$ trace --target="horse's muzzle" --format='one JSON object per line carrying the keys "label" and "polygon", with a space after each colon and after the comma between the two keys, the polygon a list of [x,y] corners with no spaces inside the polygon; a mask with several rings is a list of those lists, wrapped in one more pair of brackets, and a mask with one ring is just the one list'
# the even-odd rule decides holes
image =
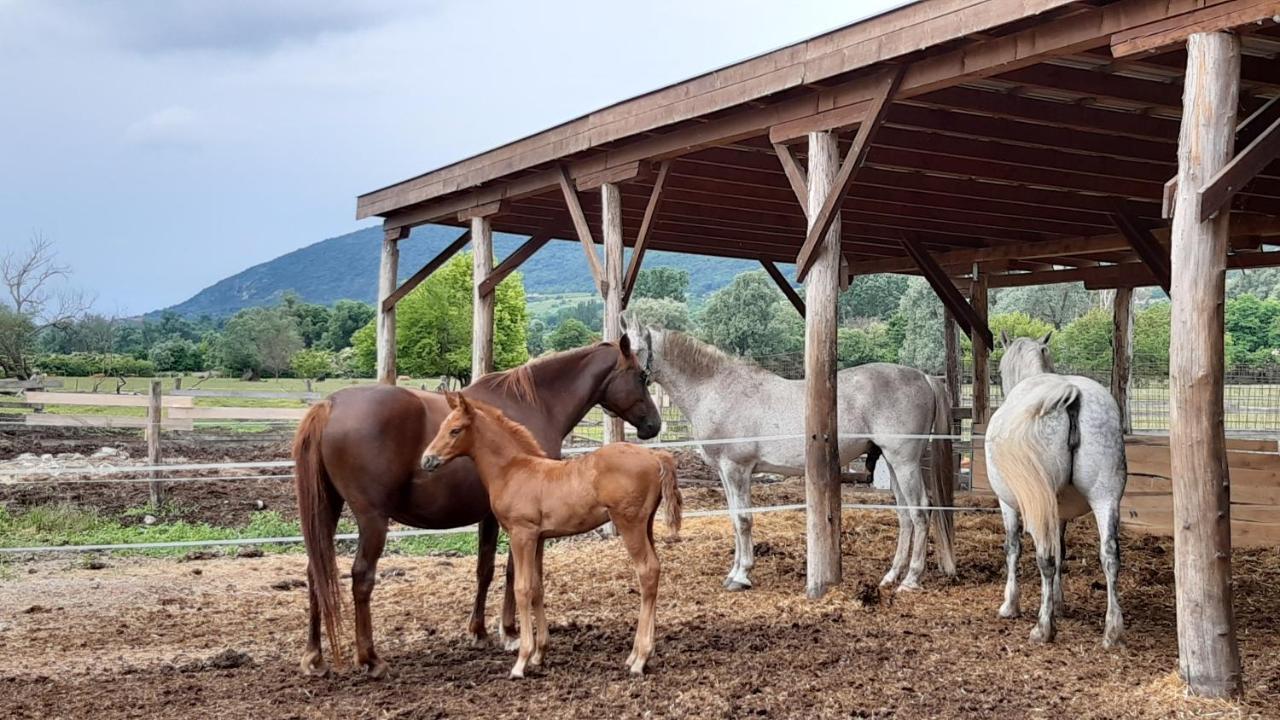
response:
{"label": "horse's muzzle", "polygon": [[427,455],[422,458],[421,466],[425,470],[430,473],[442,466],[445,462],[437,455]]}

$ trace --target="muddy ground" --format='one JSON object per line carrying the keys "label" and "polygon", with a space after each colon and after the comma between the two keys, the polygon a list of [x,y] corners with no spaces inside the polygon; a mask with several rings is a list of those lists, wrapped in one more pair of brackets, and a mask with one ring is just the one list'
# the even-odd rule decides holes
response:
{"label": "muddy ground", "polygon": [[[297,671],[305,620],[304,558],[295,555],[187,561],[111,558],[103,569],[89,570],[68,557],[9,564],[0,589],[0,690],[6,718],[180,718],[463,717],[1072,717],[1077,718],[1280,717],[1280,552],[1236,553],[1237,603],[1248,693],[1243,703],[1186,700],[1177,681],[1171,545],[1167,540],[1125,536],[1122,587],[1128,630],[1127,647],[1107,653],[1099,647],[1105,604],[1092,524],[1081,521],[1071,530],[1065,613],[1056,645],[1029,643],[1030,618],[1006,622],[995,617],[1003,582],[1000,520],[992,514],[965,513],[958,522],[959,577],[951,581],[931,572],[924,592],[892,595],[874,589],[893,552],[896,529],[893,514],[855,511],[845,513],[844,582],[820,602],[804,600],[803,513],[775,513],[756,517],[756,589],[728,594],[719,585],[733,554],[729,522],[723,518],[690,518],[682,542],[664,545],[657,656],[645,678],[630,678],[623,669],[638,606],[633,575],[618,541],[578,540],[557,543],[547,551],[547,606],[553,634],[548,665],[523,682],[506,679],[512,656],[493,647],[472,648],[462,636],[474,584],[471,558],[385,558],[374,602],[376,638],[394,676],[377,682],[349,669],[323,679],[305,678]],[[804,495],[800,481],[757,485],[753,499],[760,504],[793,503]],[[718,490],[694,487],[685,492],[691,508],[722,505]],[[1024,590],[1024,609],[1034,608],[1038,587]],[[501,580],[495,583],[490,618],[495,616]],[[1022,576],[1033,577],[1029,556]]]}

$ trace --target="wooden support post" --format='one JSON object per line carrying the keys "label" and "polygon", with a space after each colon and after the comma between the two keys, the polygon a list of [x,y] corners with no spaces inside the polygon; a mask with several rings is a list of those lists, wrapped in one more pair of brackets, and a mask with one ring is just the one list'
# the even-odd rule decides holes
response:
{"label": "wooden support post", "polygon": [[1134,338],[1134,316],[1132,300],[1133,289],[1128,287],[1120,287],[1115,290],[1113,302],[1113,351],[1111,385],[1111,391],[1120,411],[1122,428],[1125,434],[1132,433],[1132,418],[1129,403],[1129,394]]}
{"label": "wooden support post", "polygon": [[471,232],[469,228],[398,287],[388,296],[382,299],[380,306],[384,309],[393,310],[396,304],[449,260],[470,241]]}
{"label": "wooden support post", "polygon": [[787,299],[801,316],[804,317],[806,313],[806,309],[804,301],[799,295],[781,272],[772,261],[761,259],[760,262],[766,272],[774,281]]}
{"label": "wooden support post", "polygon": [[944,347],[945,357],[944,372],[952,407],[959,407],[961,378],[959,353],[960,349],[956,329],[956,321],[950,311],[944,311]]}
{"label": "wooden support post", "polygon": [[[990,375],[988,365],[988,361],[991,348],[981,334],[975,333],[971,336],[974,370],[972,411],[974,424],[985,424],[990,417],[989,386]],[[988,275],[980,265],[975,263],[972,270],[970,305],[985,326],[988,313]]]}
{"label": "wooden support post", "polygon": [[[623,231],[621,197],[619,185],[605,182],[601,187],[602,217],[602,237],[605,251],[604,286],[605,303],[603,323],[604,341],[617,342],[621,335],[620,317],[622,310],[623,244]],[[625,438],[622,418],[605,416],[603,443],[619,442]]]}
{"label": "wooden support post", "polygon": [[1227,33],[1196,33],[1188,39],[1183,112],[1178,154],[1178,187],[1172,233],[1172,308],[1170,354],[1171,463],[1174,517],[1176,607],[1181,674],[1193,694],[1215,697],[1239,696],[1243,689],[1232,599],[1230,498],[1224,427],[1224,289],[1230,213],[1222,213],[1205,222],[1200,219],[1201,187],[1231,159],[1239,85],[1240,48],[1237,36]]}
{"label": "wooden support post", "polygon": [[[818,598],[841,581],[841,523],[840,474],[838,445],[836,348],[841,226],[839,217],[833,217],[812,254],[813,260],[806,284],[805,381],[805,398],[807,541],[807,574],[806,593],[809,598]],[[833,132],[817,132],[809,135],[809,195],[808,215],[811,229],[828,199],[834,193],[839,167],[837,138]]]}
{"label": "wooden support post", "polygon": [[376,334],[377,352],[376,358],[377,378],[380,383],[395,385],[396,380],[396,339],[395,304],[386,302],[396,290],[399,251],[398,241],[408,236],[409,230],[406,228],[387,231],[383,239],[379,277],[379,296],[377,330]]}
{"label": "wooden support post", "polygon": [[471,218],[471,233],[473,253],[473,296],[472,357],[471,378],[473,382],[480,377],[493,371],[493,350],[495,295],[482,292],[482,284],[493,270],[492,224],[489,216]]}
{"label": "wooden support post", "polygon": [[[148,464],[154,466],[158,465],[162,462],[161,443],[162,421],[162,389],[160,380],[151,380],[146,431],[146,438],[148,450]],[[149,496],[151,505],[155,508],[159,508],[164,502],[164,489],[161,483],[153,479],[149,484]],[[161,474],[159,470],[154,470],[150,472],[152,478],[158,478]]]}

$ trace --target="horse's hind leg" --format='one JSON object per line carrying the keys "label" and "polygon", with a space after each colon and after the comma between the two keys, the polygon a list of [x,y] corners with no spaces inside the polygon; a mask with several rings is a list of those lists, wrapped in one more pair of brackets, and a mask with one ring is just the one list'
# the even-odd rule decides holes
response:
{"label": "horse's hind leg", "polygon": [[473,645],[483,644],[487,637],[485,622],[487,595],[493,578],[499,526],[496,519],[492,514],[480,521],[478,533],[478,547],[476,573],[477,581],[477,590],[472,613],[468,625],[468,634]]}
{"label": "horse's hind leg", "polygon": [[1007,577],[1004,596],[1004,601],[998,613],[1000,618],[1016,618],[1020,616],[1019,600],[1018,563],[1021,551],[1022,535],[1022,528],[1020,518],[1017,510],[1001,501],[1000,506],[1006,534],[1005,549]]}
{"label": "horse's hind leg", "polygon": [[380,516],[357,517],[359,533],[356,555],[352,565],[352,582],[356,621],[357,663],[367,669],[369,677],[376,679],[384,677],[389,669],[387,663],[378,657],[373,645],[370,599],[376,580],[376,567],[385,545],[387,530],[387,518]]}
{"label": "horse's hind leg", "polygon": [[633,648],[625,663],[632,674],[643,674],[646,663],[653,653],[655,628],[656,599],[660,575],[660,564],[654,545],[652,531],[653,513],[649,514],[647,526],[644,520],[635,518],[614,518],[635,568],[640,588],[641,605]]}
{"label": "horse's hind leg", "polygon": [[[313,576],[310,561],[308,564],[309,629],[307,643],[301,663],[304,674],[319,676],[327,675],[328,667],[323,659],[322,640],[322,620],[319,599],[316,594],[317,584]],[[326,542],[332,544],[344,500],[335,491],[329,494],[331,511],[322,530]],[[336,647],[342,640],[335,636],[330,642]]]}
{"label": "horse's hind leg", "polygon": [[1050,552],[1050,548],[1040,547],[1037,542],[1036,553],[1036,562],[1041,575],[1041,605],[1037,624],[1030,633],[1030,639],[1035,642],[1052,642],[1055,635],[1055,604],[1054,581],[1061,558],[1054,557]]}
{"label": "horse's hind leg", "polygon": [[1056,615],[1061,616],[1065,606],[1062,579],[1067,558],[1066,545],[1066,539],[1067,521],[1060,521],[1059,528],[1059,546],[1062,552],[1062,556],[1056,564],[1053,589]]}
{"label": "horse's hind leg", "polygon": [[530,665],[536,666],[542,664],[549,641],[549,635],[544,602],[544,578],[543,565],[545,545],[545,540],[539,539],[536,554],[536,573],[535,577],[533,603],[534,620],[536,624],[535,631],[535,646],[533,654],[530,659]]}
{"label": "horse's hind leg", "polygon": [[726,460],[721,460],[719,469],[728,507],[731,515],[735,537],[735,555],[734,564],[724,582],[724,587],[731,591],[746,590],[752,587],[749,574],[754,565],[754,552],[752,536],[753,519],[750,513],[751,501],[750,492],[751,468]]}
{"label": "horse's hind leg", "polygon": [[515,558],[509,551],[506,566],[502,608],[499,626],[499,635],[502,647],[508,651],[516,651],[519,646],[519,636],[516,617],[515,582],[514,578],[515,568]]}
{"label": "horse's hind leg", "polygon": [[1106,577],[1108,596],[1108,606],[1103,641],[1104,647],[1113,647],[1122,642],[1124,627],[1118,592],[1118,576],[1120,565],[1118,538],[1119,512],[1118,503],[1114,502],[1096,505],[1093,509],[1099,530],[1101,563]]}
{"label": "horse's hind leg", "polygon": [[898,542],[890,569],[879,583],[882,588],[892,585],[901,574],[906,565],[910,548],[911,534],[912,529],[910,516],[905,507],[908,503],[902,492],[893,465],[889,462],[888,469],[890,480],[890,485],[898,507],[897,512],[899,523],[899,531]]}
{"label": "horse's hind leg", "polygon": [[907,514],[911,522],[912,546],[907,574],[898,590],[916,590],[920,588],[919,579],[925,567],[929,526],[928,497],[918,463],[913,460],[899,461],[904,471],[898,475],[906,481],[901,486],[901,494],[907,500],[909,507]]}

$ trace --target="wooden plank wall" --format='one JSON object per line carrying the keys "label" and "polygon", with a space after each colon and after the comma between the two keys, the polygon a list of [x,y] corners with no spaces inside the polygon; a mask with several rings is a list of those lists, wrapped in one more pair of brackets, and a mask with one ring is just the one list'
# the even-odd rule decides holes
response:
{"label": "wooden plank wall", "polygon": [[[1232,531],[1233,545],[1237,547],[1272,547],[1280,545],[1280,448],[1274,440],[1228,439],[1228,462],[1230,470]],[[1173,518],[1169,441],[1167,436],[1135,435],[1125,438],[1129,476],[1122,507],[1121,521],[1127,530],[1171,537]],[[991,494],[986,475],[984,447],[980,438],[974,438],[973,491],[979,494]]]}

